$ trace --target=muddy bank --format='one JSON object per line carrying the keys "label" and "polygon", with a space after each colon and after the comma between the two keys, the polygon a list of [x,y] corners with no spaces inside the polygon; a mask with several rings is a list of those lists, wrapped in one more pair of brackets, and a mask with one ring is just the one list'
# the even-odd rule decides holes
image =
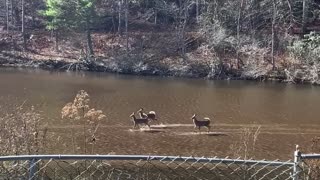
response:
{"label": "muddy bank", "polygon": [[107,60],[97,59],[89,61],[83,60],[74,61],[49,59],[39,60],[32,60],[32,59],[20,56],[13,56],[9,54],[2,54],[0,57],[0,67],[34,68],[38,68],[46,70],[63,71],[81,71],[104,72],[124,74],[140,75],[161,76],[172,76],[177,77],[198,78],[213,79],[228,80],[253,80],[260,81],[271,80],[285,82],[286,78],[285,73],[280,71],[274,71],[267,74],[250,76],[245,74],[240,70],[228,69],[221,65],[213,68],[205,64],[190,64],[186,63],[180,64],[170,64],[172,65],[161,63],[146,63],[142,61],[135,62],[129,61],[124,61],[121,59],[111,59]]}
{"label": "muddy bank", "polygon": [[[80,34],[74,34],[72,39],[67,39],[60,42],[59,46],[59,50],[54,50],[52,41],[47,31],[40,33],[35,33],[34,37],[27,42],[28,45],[27,50],[23,51],[21,39],[19,34],[0,34],[0,67],[41,68],[39,69],[62,71],[82,71],[105,72],[138,75],[168,76],[194,78],[228,80],[237,80],[274,81],[296,83],[303,83],[320,84],[318,67],[305,67],[301,64],[285,65],[278,59],[277,69],[273,71],[270,62],[259,61],[249,62],[242,64],[240,69],[237,69],[237,59],[231,54],[217,58],[215,53],[211,52],[206,45],[202,45],[194,49],[190,49],[183,58],[178,52],[180,51],[176,48],[176,43],[171,40],[175,37],[161,33],[151,35],[147,33],[143,41],[144,46],[139,46],[133,42],[141,40],[139,34],[131,34],[130,48],[128,53],[125,49],[125,39],[114,34],[94,34],[93,38],[95,46],[95,58],[86,58],[85,49],[76,46],[82,43],[82,40],[77,38]],[[195,35],[191,33],[187,36],[191,38]],[[160,41],[153,41],[155,39]]]}

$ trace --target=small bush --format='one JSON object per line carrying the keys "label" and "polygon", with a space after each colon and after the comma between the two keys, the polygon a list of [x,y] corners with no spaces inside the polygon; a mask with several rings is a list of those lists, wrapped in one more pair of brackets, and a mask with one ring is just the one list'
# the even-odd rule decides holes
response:
{"label": "small bush", "polygon": [[292,81],[308,81],[315,84],[319,84],[320,82],[319,76],[320,62],[320,35],[317,34],[313,32],[309,34],[305,35],[304,39],[295,41],[293,45],[288,47],[291,58],[295,61],[299,63],[299,65],[298,69],[296,68],[291,68],[287,70],[286,74],[288,79]]}
{"label": "small bush", "polygon": [[44,150],[46,142],[46,138],[47,130],[46,128],[40,130],[40,123],[43,119],[39,113],[35,109],[33,106],[30,108],[26,108],[22,105],[10,110],[12,112],[8,112],[2,117],[0,117],[0,124],[1,128],[0,135],[0,155],[9,155],[16,154],[14,155],[25,154],[37,154]]}
{"label": "small bush", "polygon": [[299,61],[300,63],[309,65],[320,64],[320,35],[317,34],[313,32],[312,32],[309,34],[305,35],[304,39],[295,41],[292,46],[290,46],[288,47],[291,57]]}
{"label": "small bush", "polygon": [[[106,117],[101,110],[97,110],[89,106],[90,98],[89,94],[85,91],[84,90],[80,90],[76,95],[73,101],[68,103],[62,108],[61,113],[62,119],[66,119],[70,120],[74,122],[77,121],[81,121],[82,124],[83,122],[83,140],[84,144],[83,149],[84,149],[83,153],[87,153],[88,147],[88,145],[91,145],[91,153],[94,153],[94,149],[96,141],[96,133],[98,129],[100,121],[106,118]],[[71,136],[72,138],[73,150],[81,148],[76,145],[75,134],[72,128]]]}

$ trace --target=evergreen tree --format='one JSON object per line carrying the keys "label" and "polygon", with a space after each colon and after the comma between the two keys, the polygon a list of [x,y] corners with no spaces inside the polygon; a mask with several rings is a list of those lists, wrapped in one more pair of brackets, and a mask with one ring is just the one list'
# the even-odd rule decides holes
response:
{"label": "evergreen tree", "polygon": [[46,0],[46,10],[41,13],[47,17],[47,21],[46,28],[55,32],[56,42],[56,49],[57,47],[59,30],[60,32],[62,29],[66,30],[85,31],[86,33],[88,52],[89,55],[93,55],[93,49],[91,37],[91,28],[93,20],[95,16],[94,5],[95,0],[71,0],[67,1],[61,0]]}
{"label": "evergreen tree", "polygon": [[47,29],[52,31],[55,32],[55,47],[57,51],[58,49],[58,39],[59,31],[63,29],[65,26],[66,28],[68,24],[66,21],[65,15],[66,12],[64,7],[68,7],[66,6],[66,2],[62,0],[46,0],[46,10],[45,10],[40,13],[47,17],[46,22],[46,27]]}
{"label": "evergreen tree", "polygon": [[93,48],[91,36],[91,27],[95,18],[95,13],[94,8],[95,0],[76,0],[76,18],[74,22],[76,23],[75,26],[76,28],[86,32],[87,44],[87,52],[89,55],[93,55]]}

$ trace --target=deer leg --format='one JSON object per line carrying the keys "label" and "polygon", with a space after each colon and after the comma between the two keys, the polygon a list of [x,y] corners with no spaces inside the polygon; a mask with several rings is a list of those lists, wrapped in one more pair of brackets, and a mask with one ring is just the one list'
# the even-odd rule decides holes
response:
{"label": "deer leg", "polygon": [[209,133],[210,132],[210,128],[212,127],[208,126],[207,127],[207,132]]}
{"label": "deer leg", "polygon": [[201,126],[197,126],[199,127],[199,132],[201,135],[201,129],[200,131]]}
{"label": "deer leg", "polygon": [[155,117],[154,122],[155,120],[158,125],[160,124],[157,118],[156,119]]}

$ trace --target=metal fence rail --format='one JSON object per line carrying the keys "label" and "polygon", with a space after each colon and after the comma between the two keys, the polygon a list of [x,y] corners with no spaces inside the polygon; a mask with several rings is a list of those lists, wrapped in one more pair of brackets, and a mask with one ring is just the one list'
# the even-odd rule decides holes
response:
{"label": "metal fence rail", "polygon": [[267,161],[263,160],[247,160],[223,158],[218,158],[168,156],[123,155],[28,155],[22,156],[8,156],[0,157],[0,179],[92,179],[138,179],[149,180],[184,179],[189,180],[198,179],[231,179],[229,180],[246,179],[258,180],[267,179],[292,179],[293,170],[295,166],[294,162]]}

